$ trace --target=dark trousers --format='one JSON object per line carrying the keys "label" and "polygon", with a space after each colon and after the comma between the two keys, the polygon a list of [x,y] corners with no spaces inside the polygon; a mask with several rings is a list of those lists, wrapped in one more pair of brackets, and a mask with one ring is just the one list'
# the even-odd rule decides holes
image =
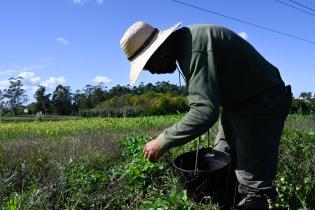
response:
{"label": "dark trousers", "polygon": [[236,111],[227,111],[223,109],[219,126],[219,130],[215,142],[215,150],[228,152],[231,156],[232,160],[232,167],[227,179],[226,186],[225,201],[234,207],[242,209],[268,209],[268,199],[275,200],[277,194],[273,182],[275,178],[277,170],[279,143],[285,121],[291,105],[292,95],[290,88],[280,85],[262,93],[256,96],[251,99]]}

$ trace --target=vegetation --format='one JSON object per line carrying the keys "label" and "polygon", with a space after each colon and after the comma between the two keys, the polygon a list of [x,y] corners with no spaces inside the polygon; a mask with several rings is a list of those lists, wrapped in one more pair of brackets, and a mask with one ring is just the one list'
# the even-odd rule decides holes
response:
{"label": "vegetation", "polygon": [[147,93],[140,95],[127,94],[120,96],[116,96],[101,103],[94,109],[80,111],[80,116],[87,117],[94,117],[98,116],[105,117],[127,117],[144,116],[161,115],[181,113],[187,112],[189,110],[187,98],[183,96],[177,96],[166,93],[145,92]]}
{"label": "vegetation", "polygon": [[[216,209],[216,205],[195,203],[190,200],[185,190],[178,181],[178,176],[172,165],[172,161],[179,153],[196,149],[196,140],[182,147],[174,149],[170,152],[157,164],[153,164],[144,159],[142,152],[144,144],[153,136],[157,135],[161,130],[179,120],[183,115],[173,115],[169,116],[129,118],[85,119],[49,122],[34,122],[8,123],[0,125],[0,133],[4,134],[0,139],[0,208],[7,209],[159,209]],[[293,115],[287,120],[280,147],[279,168],[276,184],[279,191],[279,199],[275,205],[269,208],[300,209],[311,208],[315,206],[315,160],[314,156],[315,148],[315,118]],[[211,142],[217,131],[215,127],[211,132]],[[203,136],[202,145],[207,145],[206,136]]]}
{"label": "vegetation", "polygon": [[129,118],[104,118],[82,119],[78,120],[56,121],[51,121],[43,122],[39,121],[29,122],[11,123],[7,123],[0,125],[0,140],[23,139],[44,138],[50,138],[75,135],[80,135],[93,133],[102,134],[114,133],[127,134],[135,134],[144,130],[154,130],[161,129],[166,126],[170,124],[170,122],[174,123],[176,119],[179,119],[180,115],[174,115],[173,117],[169,117],[167,120],[161,116],[153,117]]}
{"label": "vegetation", "polygon": [[50,109],[50,98],[51,94],[45,94],[46,90],[46,87],[42,86],[39,86],[37,90],[34,95],[36,102],[34,105],[34,110],[41,112],[45,115],[47,114],[49,109]]}
{"label": "vegetation", "polygon": [[2,112],[4,108],[5,102],[4,103],[5,96],[2,90],[0,88],[0,118],[2,116]]}
{"label": "vegetation", "polygon": [[[137,87],[123,86],[119,85],[112,87],[109,91],[101,82],[98,86],[86,85],[83,89],[72,92],[70,86],[58,85],[52,94],[48,93],[44,86],[39,86],[34,95],[35,101],[25,106],[23,106],[28,99],[23,88],[22,77],[9,78],[10,84],[9,89],[0,90],[0,116],[17,115],[25,114],[23,109],[27,109],[29,115],[67,115],[87,117],[128,117],[171,114],[182,113],[188,111],[188,102],[186,98],[187,91],[185,86],[181,87],[175,85],[168,82],[158,82],[154,85],[150,83],[145,85],[142,83]],[[310,92],[302,92],[298,99],[293,99],[291,113],[307,115],[315,113],[315,95]]]}
{"label": "vegetation", "polygon": [[[11,108],[13,115],[17,115],[18,109],[21,105],[27,102],[27,96],[25,95],[25,91],[23,88],[22,77],[18,76],[14,78],[9,78],[9,88],[4,90],[3,92],[4,92],[3,96],[1,100],[2,105],[0,106],[3,106],[3,104],[6,104]],[[7,99],[6,103],[2,100],[5,98]]]}
{"label": "vegetation", "polygon": [[25,106],[21,105],[27,101],[23,88],[22,77],[10,78],[10,87],[0,92],[0,118],[3,113],[5,116],[12,115],[14,116],[24,114],[24,109],[28,109],[28,114],[33,115],[80,115],[85,117],[102,116],[102,117],[115,116],[119,117],[124,116],[129,116],[171,114],[187,111],[187,100],[185,96],[185,87],[179,87],[168,82],[158,82],[154,85],[150,83],[145,86],[142,82],[138,87],[122,86],[118,85],[113,87],[109,90],[101,83],[97,86],[87,85],[81,90],[76,90],[73,94],[69,86],[58,85],[52,94],[48,94],[45,86],[39,86],[34,95],[35,101]]}
{"label": "vegetation", "polygon": [[[178,121],[188,109],[185,87],[179,87],[166,82],[161,82],[134,87],[117,85],[109,90],[101,84],[97,86],[87,85],[84,89],[73,92],[69,86],[58,85],[52,94],[48,94],[45,87],[40,86],[34,95],[36,101],[26,106],[22,106],[26,99],[21,77],[10,78],[10,87],[0,92],[0,209],[164,209],[216,209],[217,206],[206,201],[202,203],[196,203],[189,199],[187,192],[179,182],[179,175],[172,166],[172,161],[178,154],[196,149],[196,141],[191,142],[182,147],[173,149],[157,164],[153,164],[144,159],[142,150],[146,142],[165,128]],[[293,99],[291,111],[294,115],[288,117],[280,144],[278,175],[275,181],[279,194],[279,200],[274,204],[270,205],[270,209],[309,209],[315,207],[315,96],[310,93],[303,92],[298,99]],[[215,126],[211,131],[211,142],[217,132]],[[202,147],[207,145],[206,137],[202,136]],[[28,114],[24,112],[25,107],[29,110]]]}

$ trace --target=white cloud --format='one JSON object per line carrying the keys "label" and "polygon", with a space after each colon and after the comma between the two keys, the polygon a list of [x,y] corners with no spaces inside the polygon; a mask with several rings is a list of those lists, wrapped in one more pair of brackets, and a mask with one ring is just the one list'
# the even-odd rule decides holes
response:
{"label": "white cloud", "polygon": [[[21,76],[23,79],[22,78],[23,85],[23,89],[28,90],[30,90],[34,88],[32,87],[37,87],[40,83],[40,77],[34,74],[36,73],[32,72],[22,72],[17,75],[17,76]],[[9,84],[8,78],[7,80],[4,80],[0,81],[0,89],[3,89],[8,88]],[[14,75],[13,78],[15,77]]]}
{"label": "white cloud", "polygon": [[9,81],[7,80],[0,80],[0,89],[2,90],[8,88],[9,84]]}
{"label": "white cloud", "polygon": [[70,44],[68,40],[64,38],[60,37],[55,40],[63,44],[64,45],[69,45]]}
{"label": "white cloud", "polygon": [[240,32],[237,34],[243,38],[243,39],[247,40],[248,36],[246,32]]}
{"label": "white cloud", "polygon": [[[42,80],[35,72],[31,72],[27,71],[25,72],[21,72],[11,76],[14,77],[19,76],[23,77],[22,81],[23,85],[23,89],[27,92],[25,92],[30,100],[33,101],[33,97],[35,93],[40,85],[47,87],[49,89],[46,91],[53,91],[56,86],[60,84],[64,85],[66,81],[65,77],[59,76],[61,77],[56,77],[52,76],[46,80]],[[3,90],[8,88],[9,86],[9,82],[8,80],[10,76],[5,80],[0,80],[0,89]]]}
{"label": "white cloud", "polygon": [[[28,96],[29,99],[31,99],[41,83],[41,78],[33,71],[41,70],[46,68],[52,64],[53,63],[46,59],[44,60],[40,60],[33,64],[32,64],[26,66],[0,67],[0,71],[1,79],[5,79],[4,80],[0,80],[0,88],[1,90],[6,89],[9,87],[9,83],[8,79],[11,77],[15,78],[13,77],[19,76],[23,77],[23,88]],[[6,79],[2,78],[5,77]]]}
{"label": "white cloud", "polygon": [[110,79],[105,76],[96,76],[93,80],[93,82],[98,83],[108,83],[112,82]]}
{"label": "white cloud", "polygon": [[50,88],[54,88],[56,86],[60,84],[64,84],[66,81],[64,77],[50,77],[49,79],[40,83],[40,85]]}
{"label": "white cloud", "polygon": [[26,90],[27,96],[28,94],[29,98],[34,95],[37,89],[40,84],[40,77],[34,74],[36,73],[33,72],[22,72],[17,75],[20,76],[23,78],[23,89]]}
{"label": "white cloud", "polygon": [[17,75],[20,76],[24,79],[22,80],[24,80],[31,83],[32,84],[34,84],[40,81],[40,77],[35,75],[35,73],[33,72],[22,72]]}

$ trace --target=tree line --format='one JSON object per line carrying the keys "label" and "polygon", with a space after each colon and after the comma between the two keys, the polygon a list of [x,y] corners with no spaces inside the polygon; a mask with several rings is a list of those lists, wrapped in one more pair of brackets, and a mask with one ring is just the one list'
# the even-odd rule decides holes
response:
{"label": "tree line", "polygon": [[[80,115],[87,115],[90,109],[93,112],[106,109],[123,109],[127,106],[130,108],[134,105],[133,109],[136,110],[144,110],[144,107],[148,108],[148,103],[144,103],[145,100],[151,101],[157,103],[159,102],[153,100],[158,98],[165,102],[172,104],[170,101],[180,101],[178,106],[183,105],[181,101],[185,100],[186,90],[185,86],[179,86],[166,82],[156,82],[155,84],[149,83],[145,85],[141,82],[139,86],[125,86],[117,85],[108,90],[108,88],[102,83],[95,85],[87,85],[83,88],[72,92],[70,86],[66,86],[59,84],[52,93],[48,93],[46,86],[38,86],[38,87],[34,95],[35,101],[26,105],[25,105],[29,100],[23,88],[23,78],[19,76],[15,77],[9,78],[9,88],[0,91],[0,116],[5,115],[12,115],[14,116],[24,114],[24,110],[27,109],[29,114],[52,115]],[[157,95],[145,95],[150,98],[141,97],[142,104],[138,103],[135,97],[139,96],[138,101],[140,100],[140,96],[146,93],[152,93]],[[127,100],[128,96],[133,96],[134,104]],[[175,98],[180,96],[183,100],[179,100]]]}
{"label": "tree line", "polygon": [[[156,82],[155,84],[149,83],[145,85],[141,82],[139,86],[125,86],[117,85],[109,89],[102,83],[95,85],[87,85],[83,88],[72,92],[70,86],[66,86],[59,84],[52,93],[47,93],[47,88],[44,86],[39,86],[34,95],[35,101],[31,103],[27,104],[28,98],[23,87],[23,78],[20,76],[9,78],[9,84],[8,88],[0,91],[0,116],[7,115],[13,115],[13,116],[25,114],[23,110],[27,109],[29,114],[33,115],[37,114],[44,115],[80,115],[84,117],[93,117],[98,116],[107,117],[138,116],[170,114],[185,112],[189,110],[187,98],[187,91],[185,86],[179,86],[166,82]],[[315,114],[315,93],[309,92],[302,92],[298,98],[293,98],[291,113],[296,114]]]}

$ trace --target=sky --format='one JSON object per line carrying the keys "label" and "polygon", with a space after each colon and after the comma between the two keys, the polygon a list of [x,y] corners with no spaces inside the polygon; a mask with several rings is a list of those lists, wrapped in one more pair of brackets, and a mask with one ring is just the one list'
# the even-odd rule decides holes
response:
{"label": "sky", "polygon": [[[261,29],[244,23],[190,7],[171,0],[135,0],[131,1],[123,0],[0,0],[0,89],[8,88],[8,79],[19,75],[23,77],[24,86],[31,101],[34,94],[39,85],[46,86],[50,94],[58,84],[70,86],[72,91],[84,88],[87,84],[96,85],[101,82],[109,89],[117,84],[124,85],[129,85],[129,64],[119,45],[120,39],[129,26],[138,21],[144,21],[161,30],[167,29],[178,22],[182,22],[182,26],[201,23],[224,26],[236,32],[253,45],[265,58],[279,69],[285,83],[292,85],[294,96],[298,97],[301,92],[315,92],[315,1],[309,0],[294,0],[310,8],[301,7],[292,1],[288,0],[267,0],[263,1],[243,0],[236,1],[230,0],[180,0],[183,2],[234,18],[242,20],[311,41],[309,42]],[[178,74],[152,75],[147,72],[142,72],[136,84],[163,81],[179,84]],[[287,6],[282,3],[291,4]]]}

